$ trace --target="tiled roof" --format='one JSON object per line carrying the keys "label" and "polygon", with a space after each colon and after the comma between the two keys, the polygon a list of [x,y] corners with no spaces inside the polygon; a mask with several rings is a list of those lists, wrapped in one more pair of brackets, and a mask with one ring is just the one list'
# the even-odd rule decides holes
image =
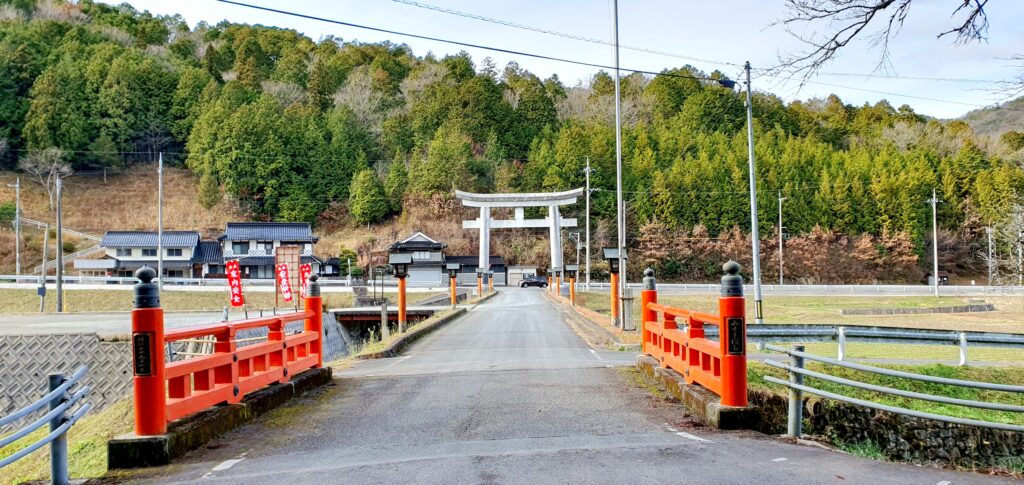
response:
{"label": "tiled roof", "polygon": [[267,241],[310,242],[315,242],[319,239],[312,234],[310,224],[306,223],[300,223],[256,222],[252,223],[246,222],[233,222],[227,224],[226,233],[220,238],[230,241],[244,241],[248,240]]}
{"label": "tiled roof", "polygon": [[[245,266],[266,266],[275,264],[275,256],[250,256],[239,258],[239,264]],[[320,259],[313,256],[300,256],[300,263],[304,264],[314,262],[321,263]]]}
{"label": "tiled roof", "polygon": [[193,256],[193,262],[200,263],[222,264],[224,260],[222,254],[221,244],[216,241],[200,241]]}
{"label": "tiled roof", "polygon": [[[157,247],[158,243],[157,232],[143,231],[108,231],[102,238],[100,245],[109,248],[124,248]],[[168,248],[192,248],[199,242],[199,234],[194,231],[163,231],[163,247]]]}

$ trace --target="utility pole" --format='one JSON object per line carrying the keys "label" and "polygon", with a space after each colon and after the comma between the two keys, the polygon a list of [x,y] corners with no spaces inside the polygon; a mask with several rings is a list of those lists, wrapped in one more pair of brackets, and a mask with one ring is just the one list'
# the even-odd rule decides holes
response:
{"label": "utility pole", "polygon": [[932,196],[928,201],[931,205],[932,210],[933,228],[933,277],[934,293],[937,298],[939,294],[938,255],[937,222],[937,205],[938,201],[935,189],[933,187]]}
{"label": "utility pole", "polygon": [[44,240],[42,250],[42,267],[40,277],[39,291],[40,303],[39,312],[42,313],[45,311],[45,302],[47,266],[47,251],[48,241],[49,225],[45,223],[44,232]]}
{"label": "utility pole", "polygon": [[8,183],[8,187],[13,187],[15,189],[16,199],[14,225],[16,236],[15,244],[16,262],[15,274],[20,276],[21,269],[20,246],[21,246],[20,201],[20,177],[18,177],[15,184],[12,186]]}
{"label": "utility pole", "polygon": [[618,287],[611,291],[617,291],[620,296],[619,301],[620,328],[627,329],[626,321],[630,316],[626,314],[624,300],[627,277],[626,261],[624,257],[626,242],[625,213],[623,194],[623,177],[621,127],[621,106],[619,54],[618,15],[618,0],[613,0],[614,17],[613,27],[615,85],[615,122],[616,144],[616,183],[617,205],[617,222],[618,236],[617,240],[618,260],[620,275]]}
{"label": "utility pole", "polygon": [[1018,231],[1017,247],[1018,265],[1018,286],[1024,286],[1024,246],[1024,229]]}
{"label": "utility pole", "polygon": [[754,153],[754,135],[752,113],[751,75],[751,67],[748,60],[744,67],[746,79],[746,101],[748,141],[749,189],[751,220],[752,254],[753,264],[753,279],[755,298],[755,324],[763,324],[762,300],[759,243],[756,185],[756,173]]}
{"label": "utility pole", "polygon": [[164,275],[163,266],[163,255],[164,253],[163,244],[163,165],[162,152],[160,152],[158,159],[158,226],[157,257],[158,288],[162,291],[163,275]]}
{"label": "utility pole", "polygon": [[987,262],[988,264],[988,286],[993,286],[994,271],[994,267],[993,240],[993,227],[986,227],[987,238],[988,252]]}
{"label": "utility pole", "polygon": [[347,259],[347,284],[350,288],[352,286],[352,282],[351,277],[352,274],[351,269],[351,259],[349,256]]}
{"label": "utility pole", "polygon": [[781,190],[778,193],[778,246],[779,258],[779,284],[780,286],[784,285],[783,268],[783,232],[782,209],[782,202],[786,199],[781,196]]}
{"label": "utility pole", "polygon": [[585,253],[585,270],[586,274],[585,287],[588,292],[590,289],[590,278],[591,280],[590,268],[590,203],[591,192],[590,185],[590,176],[592,172],[589,156],[587,156],[585,173],[586,177],[586,207],[585,222],[586,226],[585,230],[586,234]]}
{"label": "utility pole", "polygon": [[62,283],[63,273],[63,257],[62,234],[62,178],[58,171],[56,182],[56,196],[57,200],[56,211],[56,258],[55,262],[56,268],[56,312],[60,313],[63,312],[63,287]]}

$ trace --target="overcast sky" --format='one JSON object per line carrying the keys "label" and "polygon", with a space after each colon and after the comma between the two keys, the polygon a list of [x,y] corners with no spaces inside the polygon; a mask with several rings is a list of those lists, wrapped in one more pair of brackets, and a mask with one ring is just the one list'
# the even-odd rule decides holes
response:
{"label": "overcast sky", "polygon": [[[799,48],[799,43],[771,22],[784,16],[783,0],[717,0],[713,1],[627,0],[619,1],[620,43],[710,61],[706,62],[621,49],[621,67],[653,71],[689,63],[708,72],[718,69],[735,78],[739,76],[740,67],[716,62],[740,65],[748,59],[755,68],[776,64],[779,53]],[[997,81],[1010,79],[1024,70],[1024,63],[1014,63],[1005,59],[1024,50],[1024,1],[991,2],[987,9],[991,25],[987,42],[955,47],[950,38],[936,39],[936,34],[955,26],[950,16],[958,0],[915,0],[904,27],[891,46],[891,59],[899,76],[975,79]],[[611,47],[504,26],[387,0],[292,0],[288,1],[248,0],[253,4],[392,30],[609,65],[613,63]],[[477,64],[488,55],[502,68],[511,59],[543,78],[555,73],[569,86],[588,78],[595,68],[466,48],[254,10],[209,0],[128,0],[135,8],[159,14],[181,13],[191,27],[204,20],[212,24],[225,20],[295,29],[316,40],[328,35],[367,42],[390,41],[409,44],[417,56],[431,51],[438,55],[467,50]],[[943,118],[959,116],[977,107],[1005,100],[1007,94],[985,83],[959,83],[931,80],[883,79],[821,75],[797,92],[797,83],[763,78],[754,80],[754,88],[773,92],[787,100],[837,94],[846,102],[854,105],[886,98],[894,105],[909,104],[920,113]],[[607,40],[611,38],[611,3],[607,0],[557,0],[479,1],[418,0],[425,4],[560,32]],[[836,73],[872,73],[878,64],[878,55],[865,39],[851,45],[824,70]],[[896,94],[880,94],[863,90],[883,91]],[[910,95],[937,100],[916,99]]]}

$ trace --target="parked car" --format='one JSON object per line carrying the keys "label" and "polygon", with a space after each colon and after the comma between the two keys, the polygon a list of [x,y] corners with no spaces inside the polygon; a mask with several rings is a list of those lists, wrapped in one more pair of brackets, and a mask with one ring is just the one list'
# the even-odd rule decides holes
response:
{"label": "parked car", "polygon": [[543,277],[537,276],[526,276],[520,283],[520,287],[524,288],[532,286],[543,288],[546,288],[548,285],[547,279]]}

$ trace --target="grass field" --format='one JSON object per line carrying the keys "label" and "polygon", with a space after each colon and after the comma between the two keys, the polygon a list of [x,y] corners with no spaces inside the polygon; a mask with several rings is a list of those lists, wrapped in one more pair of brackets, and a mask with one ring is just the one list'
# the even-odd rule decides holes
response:
{"label": "grass field", "polygon": [[[66,311],[75,312],[96,312],[131,311],[133,302],[133,292],[122,290],[67,290],[64,302]],[[228,304],[226,292],[187,291],[165,291],[161,295],[161,304],[166,311],[218,311]],[[39,300],[34,289],[0,289],[0,314],[34,313],[39,311]],[[274,307],[274,294],[270,292],[249,292],[245,296],[248,309]],[[323,299],[328,308],[338,308],[351,307],[353,300],[352,293],[323,293]],[[408,293],[408,303],[412,304],[440,293]],[[55,292],[51,288],[46,297],[46,311],[51,312],[55,309]],[[396,301],[397,293],[386,294],[391,302]],[[291,306],[282,300],[278,306],[284,307]]]}
{"label": "grass field", "polygon": [[[916,296],[901,297],[795,296],[771,296],[764,299],[763,310],[766,323],[817,323],[908,327],[919,328],[1024,333],[1024,297],[986,297],[985,301],[995,305],[996,311],[990,312],[900,315],[864,315],[848,316],[840,315],[840,309],[871,308],[911,308],[952,306],[964,304],[968,298]],[[664,295],[658,298],[662,304],[701,311],[717,312],[717,297],[710,295]],[[607,314],[610,306],[608,293],[580,292],[579,297],[580,303],[593,310]],[[747,296],[747,315],[750,320],[754,314],[753,298]],[[639,317],[639,305],[634,308],[634,317]]]}
{"label": "grass field", "polygon": [[[843,378],[909,391],[973,400],[1019,405],[1024,405],[1024,395],[1017,393],[983,390],[943,385],[885,376],[816,363],[808,363],[807,368]],[[805,385],[842,395],[915,410],[950,416],[1024,425],[1024,414],[971,408],[906,398],[857,389],[805,376]],[[1010,368],[960,367],[936,364],[924,366],[913,366],[887,365],[883,367],[932,376],[996,383],[1024,385],[1024,369],[1018,367]],[[759,389],[781,394],[787,391],[784,387],[765,382],[762,376],[769,375],[782,379],[788,378],[787,372],[756,362],[749,362],[748,367],[748,380],[751,391]],[[786,360],[782,355],[778,360]]]}

